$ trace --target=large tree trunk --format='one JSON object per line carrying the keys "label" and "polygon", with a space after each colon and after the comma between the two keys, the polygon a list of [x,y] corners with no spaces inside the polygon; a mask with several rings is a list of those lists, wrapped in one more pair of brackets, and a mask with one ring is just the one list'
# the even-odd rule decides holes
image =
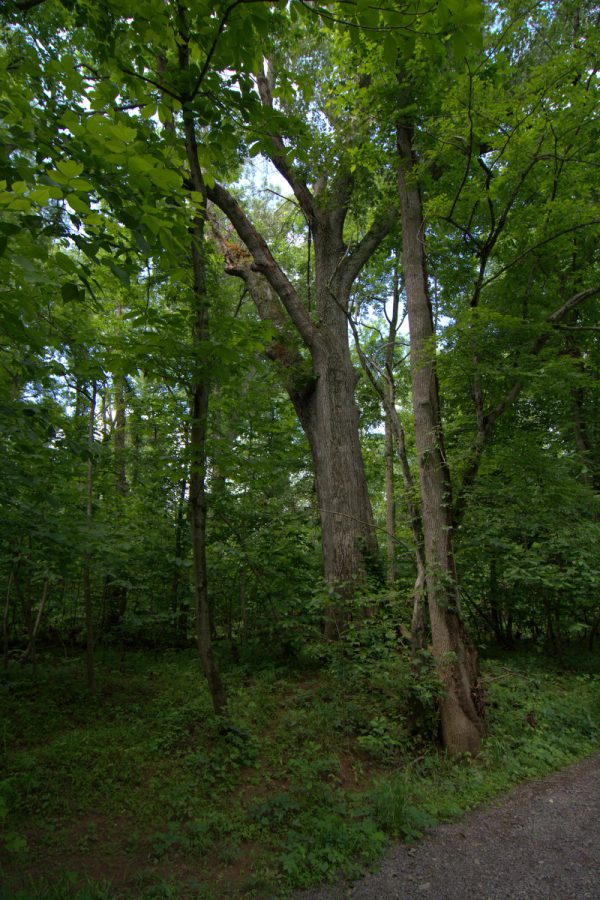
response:
{"label": "large tree trunk", "polygon": [[402,123],[398,126],[399,178],[403,240],[403,260],[410,332],[412,400],[421,492],[427,593],[432,633],[433,651],[445,692],[441,702],[441,723],[444,746],[452,753],[478,752],[484,730],[477,674],[477,654],[460,618],[457,583],[452,544],[451,492],[449,474],[444,452],[435,361],[435,338],[426,267],[424,224],[420,191],[414,180],[414,157],[411,126]]}
{"label": "large tree trunk", "polygon": [[[342,339],[333,332],[316,344],[313,354],[313,366],[316,378],[314,391],[301,404],[300,415],[311,449],[314,468],[317,500],[321,525],[324,571],[327,582],[342,599],[351,594],[362,584],[366,585],[369,578],[381,581],[381,574],[377,546],[374,536],[372,511],[369,499],[359,439],[358,414],[354,396],[356,375],[351,361],[347,338]],[[329,608],[325,628],[326,637],[335,638],[343,624],[345,614],[334,604]]]}
{"label": "large tree trunk", "polygon": [[[357,274],[389,229],[388,220],[376,223],[352,253],[343,240],[343,226],[348,198],[341,187],[330,207],[317,206],[306,189],[292,179],[310,217],[315,253],[316,297],[315,321],[309,314],[294,288],[273,258],[267,245],[233,197],[219,185],[208,191],[209,198],[225,212],[249,250],[247,258],[242,251],[231,252],[230,242],[219,236],[229,272],[245,280],[262,318],[274,322],[279,336],[268,354],[282,365],[284,382],[308,439],[312,455],[321,528],[325,579],[342,601],[328,610],[324,633],[331,638],[336,637],[344,623],[343,600],[371,578],[382,584],[383,573],[373,525],[373,518],[360,446],[359,421],[355,397],[357,376],[352,363],[348,335],[348,307],[351,288]],[[302,340],[308,357],[300,353],[298,337]]]}

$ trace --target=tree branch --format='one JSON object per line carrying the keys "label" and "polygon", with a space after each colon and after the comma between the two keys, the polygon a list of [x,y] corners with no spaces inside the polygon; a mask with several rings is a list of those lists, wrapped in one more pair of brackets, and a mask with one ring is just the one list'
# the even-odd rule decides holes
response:
{"label": "tree branch", "polygon": [[563,229],[531,246],[520,253],[512,260],[486,279],[480,287],[483,289],[503,275],[507,270],[511,268],[531,253],[564,235],[583,228],[600,224],[600,218],[596,218],[585,222],[578,223]]}
{"label": "tree branch", "polygon": [[343,289],[349,292],[362,267],[367,263],[382,241],[391,230],[396,220],[396,211],[388,209],[377,217],[369,229],[354,249],[343,258],[340,265],[340,278]]}
{"label": "tree branch", "polygon": [[216,184],[213,188],[207,188],[208,198],[225,213],[253,257],[255,269],[266,277],[269,283],[280,299],[297,331],[308,348],[312,348],[315,340],[315,328],[295,289],[283,271],[276,262],[265,240],[250,221],[235,198],[222,185]]}
{"label": "tree branch", "polygon": [[[299,176],[286,158],[286,150],[281,134],[271,135],[273,150],[269,157],[279,172],[291,187],[306,218],[309,226],[313,227],[316,214],[313,197],[306,184]],[[262,105],[269,109],[273,109],[273,99],[272,94],[273,76],[269,62],[267,74],[261,74],[257,76],[257,86]]]}

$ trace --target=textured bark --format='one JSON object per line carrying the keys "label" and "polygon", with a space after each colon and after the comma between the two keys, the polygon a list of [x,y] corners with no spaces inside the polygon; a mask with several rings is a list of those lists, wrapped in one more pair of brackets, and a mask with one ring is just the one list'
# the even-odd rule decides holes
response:
{"label": "textured bark", "polygon": [[[321,527],[325,579],[342,598],[371,575],[381,580],[378,552],[360,445],[358,412],[354,396],[357,376],[352,363],[348,338],[348,308],[350,291],[355,277],[390,227],[388,221],[376,223],[352,252],[343,241],[343,226],[346,213],[345,202],[338,193],[331,209],[317,207],[311,200],[310,209],[315,256],[316,294],[315,321],[311,318],[295,290],[272,256],[268,247],[233,197],[219,185],[208,191],[209,198],[225,212],[248,249],[249,257],[220,240],[229,273],[244,278],[261,317],[274,323],[279,336],[268,352],[282,367],[284,382],[307,437],[312,454]],[[333,605],[325,623],[326,636],[335,638],[342,626],[344,615]],[[305,202],[308,195],[295,181],[298,196]],[[298,337],[304,346],[306,357],[300,351]]]}
{"label": "textured bark", "polygon": [[[378,571],[378,551],[359,440],[357,408],[354,395],[356,380],[349,349],[347,316],[350,292],[355,279],[390,229],[395,217],[393,210],[378,216],[360,241],[352,247],[344,239],[344,226],[354,186],[353,175],[343,170],[326,186],[328,178],[318,178],[312,191],[290,161],[281,135],[271,134],[270,159],[290,186],[308,225],[314,249],[316,308],[313,316],[275,259],[261,234],[254,227],[233,197],[219,184],[209,191],[209,197],[228,217],[252,256],[252,269],[265,277],[286,313],[284,331],[292,326],[308,351],[312,367],[312,378],[290,379],[286,385],[308,439],[313,457],[317,498],[321,523],[325,578],[334,590],[343,595],[375,573],[380,581],[382,573]],[[274,73],[269,63],[265,71],[256,78],[261,103],[266,107],[273,107]],[[324,629],[329,637],[335,637],[343,622],[343,616],[332,606]]]}
{"label": "textured bark", "polygon": [[[374,535],[372,512],[368,494],[359,439],[358,413],[354,397],[356,374],[352,365],[347,340],[337,340],[333,332],[326,339],[318,343],[313,354],[313,364],[317,378],[314,391],[301,402],[301,416],[312,452],[321,527],[325,579],[343,597],[350,593],[369,576],[380,576],[377,570],[378,550]],[[335,638],[343,624],[344,615],[334,605],[329,609],[325,630],[326,637]]]}
{"label": "textured bark", "polygon": [[410,334],[412,402],[421,491],[426,580],[433,650],[445,692],[441,702],[441,723],[444,745],[451,753],[478,752],[484,731],[477,674],[477,654],[460,618],[452,542],[451,495],[449,473],[445,458],[435,363],[435,338],[426,267],[424,226],[420,191],[414,180],[414,157],[411,126],[400,122],[397,131],[399,162],[399,190],[401,203],[403,260]]}
{"label": "textured bark", "polygon": [[386,414],[385,419],[384,451],[385,467],[385,492],[386,514],[386,531],[387,583],[389,587],[394,587],[396,580],[396,557],[395,533],[396,527],[396,505],[394,485],[394,449],[393,436],[389,419]]}
{"label": "textured bark", "polygon": [[[396,287],[394,294],[394,310],[390,324],[385,377],[383,383],[376,376],[362,350],[356,325],[350,317],[350,323],[354,336],[357,350],[362,367],[380,398],[385,412],[386,434],[386,454],[388,427],[392,442],[395,446],[401,470],[405,503],[409,516],[414,545],[415,561],[417,574],[413,592],[413,611],[411,623],[411,645],[413,656],[427,645],[427,613],[425,599],[425,560],[423,542],[423,529],[420,510],[414,494],[414,484],[407,453],[404,430],[395,407],[395,396],[393,366],[393,348],[395,342],[399,293]],[[388,528],[388,539],[391,534]]]}

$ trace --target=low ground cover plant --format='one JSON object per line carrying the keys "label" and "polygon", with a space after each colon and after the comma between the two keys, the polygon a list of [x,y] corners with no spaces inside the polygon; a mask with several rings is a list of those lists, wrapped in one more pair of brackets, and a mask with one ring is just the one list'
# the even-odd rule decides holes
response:
{"label": "low ground cover plant", "polygon": [[[478,758],[449,759],[441,750],[434,734],[411,721],[413,669],[406,654],[381,649],[378,665],[368,664],[375,650],[355,634],[322,665],[269,663],[254,670],[232,667],[226,674],[230,703],[227,717],[215,717],[192,651],[101,653],[97,695],[81,687],[78,660],[44,656],[35,680],[25,667],[11,667],[0,689],[2,710],[0,808],[3,829],[2,870],[4,898],[61,898],[287,896],[293,890],[340,877],[354,878],[376,864],[391,839],[414,841],[427,829],[527,779],[538,777],[587,755],[600,746],[600,672],[591,655],[555,662],[535,653],[505,652],[484,658],[483,669],[489,735]],[[435,686],[429,674],[420,685],[420,695],[435,704]],[[365,666],[355,665],[357,655],[366,658]]]}

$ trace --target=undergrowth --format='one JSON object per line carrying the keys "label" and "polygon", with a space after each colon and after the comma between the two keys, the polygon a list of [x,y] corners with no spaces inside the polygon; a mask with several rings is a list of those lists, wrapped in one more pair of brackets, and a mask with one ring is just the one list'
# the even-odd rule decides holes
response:
{"label": "undergrowth", "polygon": [[[320,667],[266,665],[259,671],[236,667],[225,674],[230,699],[227,719],[215,719],[195,655],[188,651],[107,653],[99,657],[97,695],[91,696],[82,685],[82,659],[40,658],[36,681],[27,668],[12,666],[0,686],[0,819],[3,833],[1,898],[198,898],[233,896],[287,896],[292,890],[339,877],[354,878],[377,863],[389,839],[415,840],[428,828],[502,792],[523,780],[539,777],[595,751],[600,745],[600,674],[590,656],[560,666],[534,654],[505,654],[483,662],[489,733],[478,759],[449,760],[435,741],[435,707],[439,691],[425,654],[417,680],[404,652],[398,653],[396,634],[372,623],[350,631],[344,646],[328,652]],[[412,713],[415,698],[419,701],[420,729],[416,733]]]}

